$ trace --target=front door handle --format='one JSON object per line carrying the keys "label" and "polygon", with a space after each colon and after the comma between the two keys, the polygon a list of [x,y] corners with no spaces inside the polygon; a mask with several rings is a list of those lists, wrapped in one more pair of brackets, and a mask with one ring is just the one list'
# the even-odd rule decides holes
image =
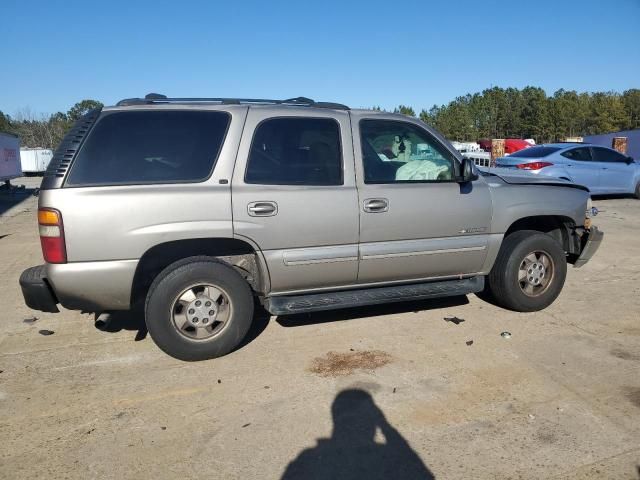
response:
{"label": "front door handle", "polygon": [[258,201],[249,203],[247,208],[249,216],[272,216],[276,215],[278,210],[276,202],[270,201]]}
{"label": "front door handle", "polygon": [[363,208],[365,212],[373,213],[377,213],[384,212],[388,211],[389,203],[387,199],[383,198],[373,198],[364,200],[363,204]]}

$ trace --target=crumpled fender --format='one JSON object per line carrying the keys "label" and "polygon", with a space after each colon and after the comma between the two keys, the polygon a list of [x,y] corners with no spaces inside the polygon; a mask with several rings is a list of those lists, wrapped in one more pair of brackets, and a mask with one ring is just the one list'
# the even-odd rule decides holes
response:
{"label": "crumpled fender", "polygon": [[[520,174],[506,173],[491,171],[488,175],[494,175],[498,177],[506,183],[512,185],[529,185],[552,186],[558,186],[578,189],[589,192],[587,187],[565,180],[558,178],[543,176],[538,176],[530,174]],[[567,173],[567,178],[571,178],[570,177]]]}

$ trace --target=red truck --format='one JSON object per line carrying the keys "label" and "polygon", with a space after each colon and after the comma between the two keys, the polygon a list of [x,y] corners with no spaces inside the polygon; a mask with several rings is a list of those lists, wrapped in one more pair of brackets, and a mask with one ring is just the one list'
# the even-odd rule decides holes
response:
{"label": "red truck", "polygon": [[[519,139],[514,139],[510,138],[505,140],[505,154],[511,154],[528,147],[533,146],[525,140]],[[491,139],[482,139],[477,142],[484,151],[491,152]]]}

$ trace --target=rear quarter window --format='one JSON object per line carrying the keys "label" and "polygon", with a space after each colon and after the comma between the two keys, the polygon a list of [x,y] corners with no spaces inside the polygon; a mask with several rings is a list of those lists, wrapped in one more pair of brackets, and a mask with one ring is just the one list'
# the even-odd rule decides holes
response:
{"label": "rear quarter window", "polygon": [[161,183],[197,182],[206,180],[211,174],[223,143],[231,116],[225,112],[201,111],[166,111],[136,111],[104,113],[93,128],[73,163],[66,182],[67,186],[122,185]]}

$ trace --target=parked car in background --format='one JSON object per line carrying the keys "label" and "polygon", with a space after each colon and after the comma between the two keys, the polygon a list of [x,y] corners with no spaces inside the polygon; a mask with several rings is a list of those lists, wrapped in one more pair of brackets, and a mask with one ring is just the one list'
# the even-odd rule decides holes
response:
{"label": "parked car in background", "polygon": [[630,157],[622,154],[610,148],[590,144],[578,143],[557,143],[553,144],[544,144],[522,150],[508,156],[496,159],[496,167],[524,170],[534,174],[560,178],[585,186],[589,189],[592,194],[633,194],[640,199],[640,164]]}

